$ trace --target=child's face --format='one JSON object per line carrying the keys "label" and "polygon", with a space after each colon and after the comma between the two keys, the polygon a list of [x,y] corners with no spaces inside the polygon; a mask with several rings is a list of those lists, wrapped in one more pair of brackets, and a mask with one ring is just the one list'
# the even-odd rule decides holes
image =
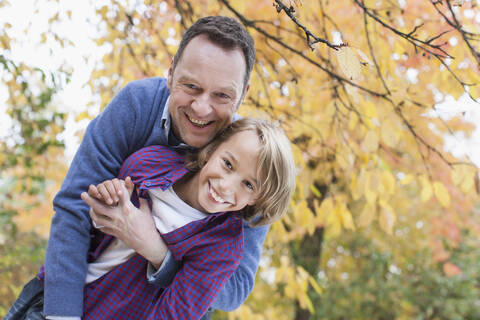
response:
{"label": "child's face", "polygon": [[236,211],[242,209],[247,205],[254,205],[258,195],[259,182],[257,177],[258,157],[261,146],[257,134],[252,131],[242,131],[235,134],[228,140],[221,144],[212,154],[205,165],[198,174],[198,191],[196,199],[203,211],[211,213],[227,211]]}

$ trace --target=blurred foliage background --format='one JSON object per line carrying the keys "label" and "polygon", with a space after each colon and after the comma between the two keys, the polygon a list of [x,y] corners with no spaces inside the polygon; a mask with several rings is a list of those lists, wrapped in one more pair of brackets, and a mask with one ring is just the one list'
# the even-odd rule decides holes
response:
{"label": "blurred foliage background", "polygon": [[[80,34],[67,34],[61,27],[73,24],[76,13],[62,1],[36,0],[34,13],[49,26],[34,39],[27,36],[34,31],[31,23],[23,29],[24,39],[14,36],[12,22],[0,21],[0,75],[6,100],[2,110],[10,119],[0,145],[0,315],[4,315],[25,282],[35,274],[42,263],[52,211],[51,200],[60,185],[68,167],[63,133],[70,115],[76,124],[93,118],[127,82],[144,77],[165,76],[183,31],[200,16],[220,14],[235,17],[245,25],[256,41],[257,61],[251,80],[251,88],[240,111],[242,115],[279,119],[291,139],[298,168],[298,186],[288,214],[281,222],[273,224],[267,238],[254,290],[243,307],[229,313],[215,312],[216,319],[480,319],[479,170],[467,157],[455,156],[444,149],[446,135],[469,138],[476,126],[454,103],[449,117],[439,115],[436,106],[450,98],[480,99],[480,11],[475,0],[392,1],[388,0],[248,1],[207,0],[191,1],[139,1],[119,0],[88,2],[93,12],[85,21],[95,30],[93,39],[102,57],[95,63],[86,85],[92,94],[88,102],[74,110],[64,107],[74,104],[74,98],[58,99],[80,67],[67,60],[55,68],[40,68],[21,60],[12,48],[27,40],[52,48],[81,49]],[[0,0],[0,12],[22,3]],[[55,58],[60,50],[53,49],[49,51]]]}

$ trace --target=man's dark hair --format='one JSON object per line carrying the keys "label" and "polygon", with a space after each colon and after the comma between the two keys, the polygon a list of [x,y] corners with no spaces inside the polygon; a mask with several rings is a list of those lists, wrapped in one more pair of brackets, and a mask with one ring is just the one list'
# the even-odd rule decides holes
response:
{"label": "man's dark hair", "polygon": [[194,23],[184,34],[174,58],[173,67],[173,71],[180,59],[183,52],[188,43],[195,37],[203,34],[207,36],[210,41],[223,48],[232,50],[237,48],[241,49],[244,55],[246,64],[246,70],[244,81],[244,90],[248,83],[253,66],[255,62],[255,51],[254,40],[245,28],[236,20],[230,17],[218,16],[209,16],[201,18]]}

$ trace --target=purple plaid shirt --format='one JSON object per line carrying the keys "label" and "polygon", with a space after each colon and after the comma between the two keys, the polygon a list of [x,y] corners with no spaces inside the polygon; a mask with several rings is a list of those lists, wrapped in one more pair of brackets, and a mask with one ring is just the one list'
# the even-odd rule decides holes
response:
{"label": "purple plaid shirt", "polygon": [[[84,293],[84,308],[83,319],[200,319],[238,265],[243,253],[243,222],[239,214],[224,212],[209,215],[203,219],[192,222],[162,236],[175,260],[183,262],[170,287],[165,289],[149,284],[145,276],[148,261],[138,254],[95,281],[86,285]],[[171,186],[187,172],[183,164],[183,157],[174,151],[163,146],[154,145],[144,148],[131,155],[123,164],[119,176],[122,180],[129,175],[138,189],[140,196],[148,198],[148,189],[159,188],[165,190]],[[92,243],[89,253],[88,262],[94,261],[111,242],[113,238],[93,228]],[[42,266],[39,276],[43,281],[44,271]],[[134,203],[138,203],[138,199],[132,198]]]}

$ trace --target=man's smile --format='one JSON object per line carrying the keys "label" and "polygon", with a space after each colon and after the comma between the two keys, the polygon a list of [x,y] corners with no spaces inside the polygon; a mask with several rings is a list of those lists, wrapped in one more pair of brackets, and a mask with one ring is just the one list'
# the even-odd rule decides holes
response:
{"label": "man's smile", "polygon": [[213,123],[213,121],[201,120],[196,119],[192,117],[187,114],[185,114],[188,120],[194,125],[198,127],[202,128],[210,124],[211,123]]}

